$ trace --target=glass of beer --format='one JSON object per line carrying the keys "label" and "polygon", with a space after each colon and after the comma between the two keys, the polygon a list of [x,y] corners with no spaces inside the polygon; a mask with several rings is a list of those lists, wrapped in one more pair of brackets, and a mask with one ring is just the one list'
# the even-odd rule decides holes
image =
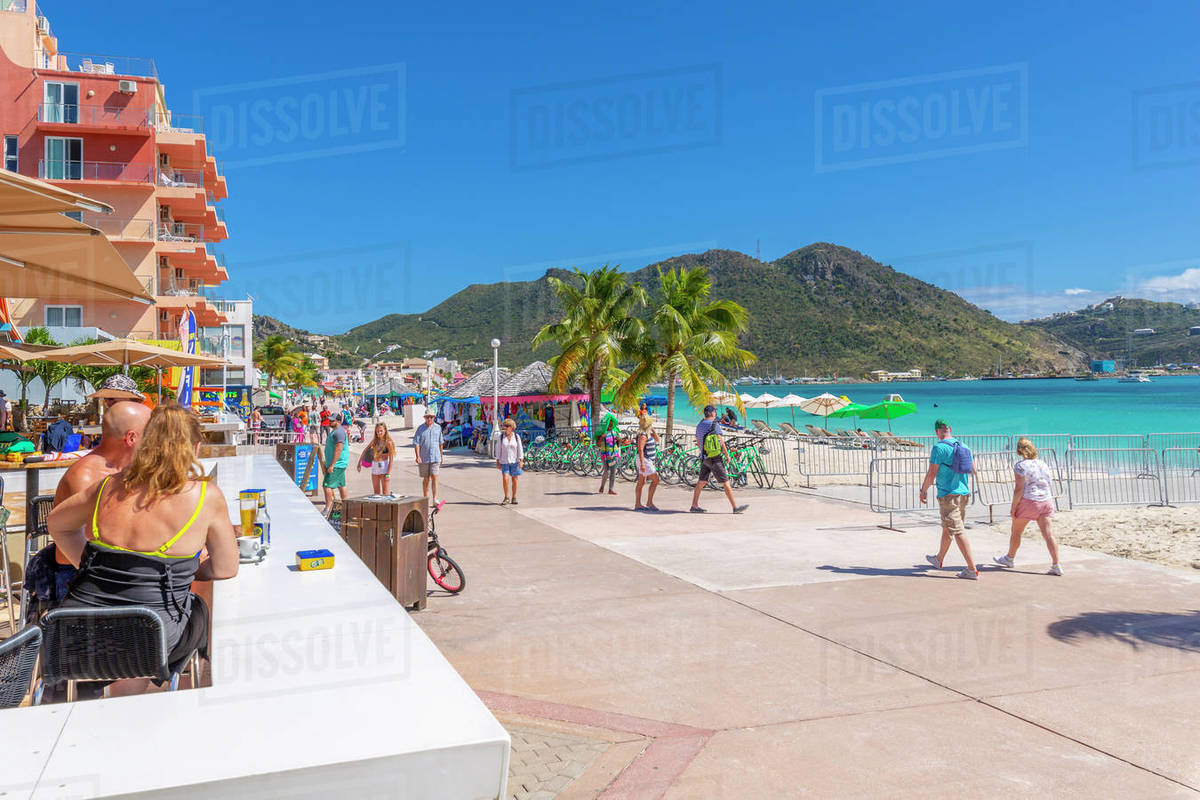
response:
{"label": "glass of beer", "polygon": [[258,509],[258,502],[256,497],[252,496],[243,496],[239,498],[240,512],[241,536],[254,536],[254,526]]}

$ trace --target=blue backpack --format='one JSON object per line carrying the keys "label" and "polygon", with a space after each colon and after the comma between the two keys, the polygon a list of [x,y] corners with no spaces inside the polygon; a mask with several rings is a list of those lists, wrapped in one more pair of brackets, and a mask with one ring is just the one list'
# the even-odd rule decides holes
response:
{"label": "blue backpack", "polygon": [[962,475],[973,473],[973,454],[969,448],[956,440],[953,446],[953,450],[952,459],[950,467],[954,473]]}

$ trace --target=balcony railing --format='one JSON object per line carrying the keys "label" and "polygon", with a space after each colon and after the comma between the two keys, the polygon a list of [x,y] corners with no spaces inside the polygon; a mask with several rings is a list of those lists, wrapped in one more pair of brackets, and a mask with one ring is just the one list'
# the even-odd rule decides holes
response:
{"label": "balcony railing", "polygon": [[145,241],[153,241],[155,233],[155,224],[153,219],[147,218],[122,218],[99,214],[84,212],[82,220],[85,224],[98,229],[108,237],[128,240]]}
{"label": "balcony railing", "polygon": [[80,54],[76,53],[59,53],[48,58],[49,66],[43,67],[47,69],[96,75],[144,77],[158,79],[155,63],[152,59],[146,58]]}
{"label": "balcony railing", "polygon": [[160,168],[158,172],[158,184],[163,187],[176,188],[200,188],[204,186],[204,176],[202,171],[169,169],[170,168]]}
{"label": "balcony railing", "polygon": [[203,134],[203,118],[198,115],[183,115],[171,113],[163,113],[153,110],[148,113],[149,124],[161,132],[198,133]]}
{"label": "balcony railing", "polygon": [[157,241],[188,243],[204,242],[206,236],[204,226],[200,224],[177,222],[165,222],[159,221],[157,228]]}
{"label": "balcony railing", "polygon": [[109,181],[135,183],[148,183],[152,181],[153,167],[147,164],[129,164],[114,162],[94,162],[52,159],[39,161],[39,178],[54,181]]}
{"label": "balcony railing", "polygon": [[141,109],[103,106],[60,103],[43,103],[38,106],[38,122],[43,123],[73,124],[100,126],[117,126],[148,129],[145,112]]}

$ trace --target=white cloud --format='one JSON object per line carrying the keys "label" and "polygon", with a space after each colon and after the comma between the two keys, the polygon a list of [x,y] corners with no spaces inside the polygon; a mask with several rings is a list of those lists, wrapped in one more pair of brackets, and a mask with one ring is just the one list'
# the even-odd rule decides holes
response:
{"label": "white cloud", "polygon": [[1139,284],[1139,290],[1149,295],[1159,295],[1185,293],[1190,295],[1188,299],[1196,299],[1195,295],[1200,294],[1200,267],[1191,267],[1178,274],[1152,277],[1144,280]]}
{"label": "white cloud", "polygon": [[1064,290],[1064,294],[1071,296],[1082,295],[1090,293],[1091,290],[1086,289],[1082,288],[1072,288]]}

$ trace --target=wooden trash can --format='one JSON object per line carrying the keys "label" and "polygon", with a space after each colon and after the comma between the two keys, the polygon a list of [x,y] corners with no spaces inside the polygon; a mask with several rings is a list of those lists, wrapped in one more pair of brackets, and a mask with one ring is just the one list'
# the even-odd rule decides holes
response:
{"label": "wooden trash can", "polygon": [[340,534],[351,548],[401,604],[409,608],[423,609],[427,602],[427,539],[428,499],[423,497],[407,496],[391,498],[360,497],[345,500]]}

